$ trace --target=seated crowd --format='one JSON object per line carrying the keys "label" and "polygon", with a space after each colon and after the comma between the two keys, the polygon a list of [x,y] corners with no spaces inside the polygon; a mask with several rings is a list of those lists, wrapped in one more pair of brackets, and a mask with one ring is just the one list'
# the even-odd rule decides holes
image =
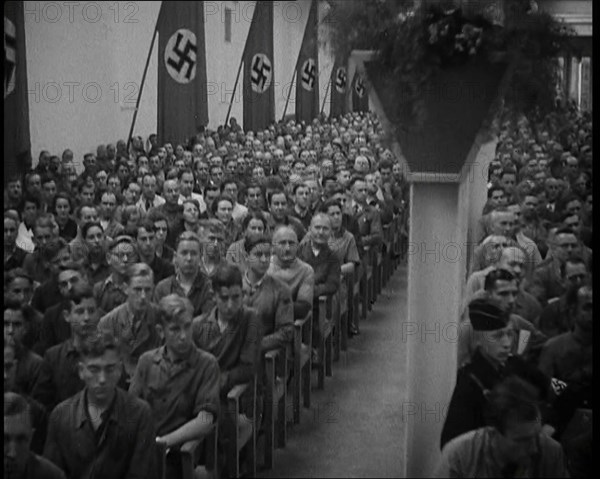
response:
{"label": "seated crowd", "polygon": [[[458,340],[458,375],[441,434],[442,462],[438,471],[440,477],[565,477],[591,477],[592,465],[592,296],[592,149],[592,117],[586,113],[572,112],[566,125],[552,116],[533,119],[506,114],[501,120],[496,155],[490,166],[487,200],[476,232],[478,236],[464,293]],[[549,437],[560,443],[562,447],[548,441]]]}
{"label": "seated crowd", "polygon": [[[316,119],[309,125],[281,122],[259,132],[243,132],[233,118],[228,126],[198,134],[185,145],[159,144],[152,134],[145,146],[141,137],[97,147],[97,152],[84,155],[82,173],[77,173],[72,151],[66,149],[60,158],[42,150],[37,166],[23,177],[8,177],[4,205],[4,273],[5,429],[9,417],[9,455],[5,446],[5,468],[18,478],[27,471],[42,471],[36,477],[156,477],[155,442],[166,447],[166,477],[181,477],[180,446],[207,433],[213,423],[227,422],[227,396],[236,385],[246,384],[258,376],[256,418],[250,408],[242,407],[244,418],[262,425],[263,354],[289,346],[294,337],[294,321],[310,314],[317,322],[320,296],[349,295],[341,278],[362,269],[369,247],[383,247],[383,227],[407,209],[407,190],[400,164],[381,143],[382,126],[372,113],[351,113],[336,119]],[[227,474],[227,465],[221,453],[229,438],[219,432],[220,470]],[[312,327],[312,357],[320,361],[317,345],[320,327]],[[356,323],[348,322],[348,336],[359,334]]]}

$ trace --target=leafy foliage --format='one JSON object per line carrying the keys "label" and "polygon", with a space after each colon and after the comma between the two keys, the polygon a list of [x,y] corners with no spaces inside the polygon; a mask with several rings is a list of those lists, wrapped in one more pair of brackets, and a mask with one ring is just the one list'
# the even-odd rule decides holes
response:
{"label": "leafy foliage", "polygon": [[483,63],[501,60],[513,64],[514,72],[504,100],[505,106],[527,114],[535,110],[542,113],[553,111],[557,106],[558,85],[557,53],[568,50],[570,31],[547,13],[537,11],[529,0],[505,0],[502,19],[498,22],[498,12],[491,11],[489,2],[482,1],[478,10],[476,2],[470,2],[464,12],[452,2],[420,2],[416,8],[413,1],[379,0],[329,0],[332,7],[327,23],[331,28],[331,43],[336,54],[346,59],[353,49],[378,51],[377,61],[386,73],[387,83],[397,90],[396,121],[409,118],[411,123],[420,123],[424,116],[422,94],[431,83],[432,78],[446,68],[453,68],[471,61]]}

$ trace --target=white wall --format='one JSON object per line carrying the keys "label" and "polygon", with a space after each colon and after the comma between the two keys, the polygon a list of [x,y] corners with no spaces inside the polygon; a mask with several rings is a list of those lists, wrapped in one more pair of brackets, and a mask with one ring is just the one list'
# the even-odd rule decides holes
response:
{"label": "white wall", "polygon": [[[161,2],[85,2],[70,7],[63,2],[25,1],[25,21],[32,153],[35,165],[40,151],[45,149],[59,156],[65,148],[73,149],[77,163],[81,163],[84,153],[96,150],[97,145],[127,138],[140,86],[143,71]],[[206,53],[208,93],[209,128],[215,128],[225,120],[244,46],[248,34],[255,3],[247,1],[205,2]],[[312,0],[274,2],[274,47],[276,120],[281,119]],[[158,42],[155,43],[147,74],[134,133],[146,137],[157,129],[157,86]],[[321,44],[318,58],[323,69],[319,81],[322,100],[332,66],[327,49]],[[241,122],[243,115],[242,80],[240,76],[231,113]],[[225,43],[225,8],[232,9],[231,43]],[[295,86],[291,93],[287,114],[295,113]],[[320,9],[320,16],[327,7],[323,5]]]}
{"label": "white wall", "polygon": [[[25,26],[27,50],[27,64],[32,152],[35,164],[40,151],[46,149],[59,156],[66,147],[74,151],[76,161],[81,162],[84,153],[95,150],[97,145],[127,138],[143,70],[161,2],[88,2],[70,7],[62,2],[41,2],[25,1]],[[156,61],[150,68],[138,117],[137,133],[146,135],[156,130]]]}
{"label": "white wall", "polygon": [[[274,52],[275,74],[275,120],[281,120],[285,109],[287,115],[295,113],[295,100],[296,82],[292,83],[293,76],[311,4],[311,0],[303,0],[295,2],[274,2]],[[290,98],[286,111],[285,106],[288,93]]]}

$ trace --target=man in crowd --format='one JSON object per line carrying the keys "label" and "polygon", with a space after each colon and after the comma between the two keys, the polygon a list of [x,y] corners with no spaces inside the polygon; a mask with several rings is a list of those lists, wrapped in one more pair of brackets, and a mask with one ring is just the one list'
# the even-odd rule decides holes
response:
{"label": "man in crowd", "polygon": [[475,299],[469,304],[469,316],[473,331],[474,340],[477,346],[469,362],[459,369],[456,385],[449,406],[441,436],[441,447],[454,438],[466,432],[485,426],[486,391],[490,390],[504,378],[512,374],[518,375],[533,383],[538,389],[538,397],[543,400],[549,391],[550,379],[534,367],[529,365],[516,355],[512,354],[514,343],[517,339],[515,326],[508,312],[499,301],[491,298]]}
{"label": "man in crowd", "polygon": [[100,319],[99,329],[109,332],[118,340],[126,375],[124,380],[128,381],[133,376],[139,357],[145,352],[158,347],[161,341],[156,328],[159,312],[155,305],[151,302],[154,286],[153,272],[146,263],[137,263],[129,266],[126,271],[125,278],[125,287],[126,301],[115,307]]}
{"label": "man in crowd", "polygon": [[[220,407],[219,394],[221,382],[219,364],[213,355],[195,347],[192,338],[193,307],[190,300],[177,294],[167,294],[159,303],[160,310],[158,328],[164,340],[164,346],[148,351],[141,356],[128,392],[148,402],[152,411],[153,422],[156,426],[156,442],[162,443],[168,450],[166,462],[166,477],[170,478],[182,477],[180,448],[185,442],[206,436],[220,417]],[[154,445],[145,445],[155,455]]]}
{"label": "man in crowd", "polygon": [[539,405],[539,392],[536,387],[516,375],[497,383],[489,392],[487,411],[490,418],[489,425],[469,429],[446,444],[442,451],[442,456],[433,477],[454,477],[459,478],[482,477],[570,477],[561,445],[542,430],[542,415]]}
{"label": "man in crowd", "polygon": [[298,239],[294,230],[291,226],[280,226],[275,231],[273,237],[274,255],[267,273],[280,280],[289,287],[292,294],[292,298],[294,302],[294,318],[299,319],[304,318],[313,307],[314,289],[314,272],[312,267],[297,257],[298,251]]}
{"label": "man in crowd", "polygon": [[57,466],[47,459],[36,454],[31,448],[32,441],[34,436],[34,422],[31,407],[26,399],[20,395],[13,392],[7,392],[5,387],[4,398],[4,477],[13,478],[33,478],[56,479],[66,479],[64,472]]}
{"label": "man in crowd", "polygon": [[50,416],[44,456],[65,471],[68,477],[123,477],[136,475],[147,478],[157,478],[157,470],[155,442],[155,422],[150,408],[147,403],[131,395],[117,386],[122,372],[121,358],[116,340],[109,335],[98,332],[85,339],[79,348],[80,360],[78,366],[80,378],[85,384],[84,389],[58,405]]}
{"label": "man in crowd", "polygon": [[194,316],[210,311],[214,304],[213,298],[214,294],[208,279],[200,270],[200,259],[202,252],[202,246],[200,238],[193,232],[183,232],[177,240],[173,261],[175,273],[161,281],[157,284],[154,293],[154,300],[157,304],[163,297],[173,293],[178,294],[189,299],[193,306]]}

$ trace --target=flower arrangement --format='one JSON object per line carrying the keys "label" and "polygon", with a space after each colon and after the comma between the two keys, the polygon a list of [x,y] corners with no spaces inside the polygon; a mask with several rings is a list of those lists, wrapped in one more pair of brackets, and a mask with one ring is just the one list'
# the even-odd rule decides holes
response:
{"label": "flower arrangement", "polygon": [[391,118],[392,122],[413,128],[421,125],[425,115],[422,97],[434,78],[445,70],[470,63],[484,65],[499,62],[513,63],[515,73],[511,78],[504,106],[526,112],[534,108],[550,111],[556,106],[556,86],[558,79],[556,54],[568,49],[568,39],[570,32],[550,15],[532,8],[530,0],[505,0],[500,9],[498,1],[467,2],[465,10],[453,2],[418,2],[391,0],[327,0],[333,6],[328,21],[332,46],[337,55],[347,57],[353,49],[376,50],[378,67],[386,73],[387,82],[398,91],[395,118]]}

